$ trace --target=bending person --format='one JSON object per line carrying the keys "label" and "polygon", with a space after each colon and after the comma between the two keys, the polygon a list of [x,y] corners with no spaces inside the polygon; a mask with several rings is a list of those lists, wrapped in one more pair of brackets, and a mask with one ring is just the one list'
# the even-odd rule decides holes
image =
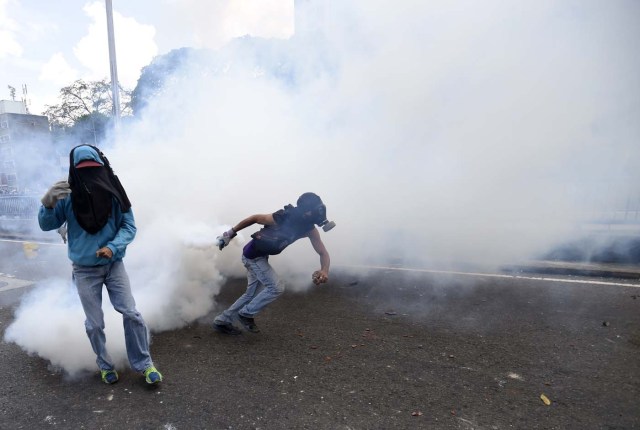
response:
{"label": "bending person", "polygon": [[262,229],[251,236],[252,238],[243,249],[242,261],[247,270],[248,285],[245,293],[226,310],[214,319],[214,329],[224,334],[237,335],[241,333],[233,324],[236,317],[247,330],[254,333],[260,332],[253,318],[270,303],[280,296],[284,290],[283,284],[269,262],[269,256],[279,254],[289,245],[301,238],[308,237],[314,249],[320,257],[320,269],[313,272],[312,279],[317,286],[328,281],[330,257],[315,225],[322,226],[325,232],[329,230],[336,224],[326,220],[326,208],[319,196],[313,193],[304,193],[298,198],[296,207],[289,205],[271,214],[258,214],[250,216],[217,238],[221,251],[239,231],[255,224],[265,225]]}

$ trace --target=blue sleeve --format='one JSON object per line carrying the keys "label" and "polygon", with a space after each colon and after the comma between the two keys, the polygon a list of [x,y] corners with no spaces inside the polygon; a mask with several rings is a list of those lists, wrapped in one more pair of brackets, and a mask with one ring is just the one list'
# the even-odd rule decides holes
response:
{"label": "blue sleeve", "polygon": [[119,227],[115,236],[106,246],[110,248],[114,255],[114,258],[122,258],[127,246],[134,240],[137,229],[135,225],[135,221],[132,209],[127,212],[121,214],[119,222]]}
{"label": "blue sleeve", "polygon": [[58,201],[54,208],[47,208],[43,206],[40,207],[38,215],[38,220],[40,227],[43,231],[48,231],[56,229],[63,225],[66,220],[65,210],[65,206],[69,197]]}

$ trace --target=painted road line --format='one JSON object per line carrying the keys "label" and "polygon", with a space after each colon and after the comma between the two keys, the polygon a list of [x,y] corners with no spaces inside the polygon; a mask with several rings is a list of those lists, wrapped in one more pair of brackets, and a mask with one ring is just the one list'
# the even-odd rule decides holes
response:
{"label": "painted road line", "polygon": [[0,242],[15,243],[32,243],[40,245],[64,246],[68,246],[64,243],[56,243],[37,241],[30,240],[8,239],[0,239]]}
{"label": "painted road line", "polygon": [[544,277],[528,276],[501,274],[493,273],[471,272],[453,271],[429,269],[409,268],[382,266],[356,265],[340,265],[336,267],[364,269],[385,270],[412,272],[440,274],[448,274],[465,276],[499,278],[517,279],[550,282],[571,283],[588,284],[629,287],[636,288],[640,288],[640,284],[634,283],[625,283],[605,281],[578,280],[570,279]]}
{"label": "painted road line", "polygon": [[4,276],[0,275],[0,292],[32,286],[34,282],[11,277]]}

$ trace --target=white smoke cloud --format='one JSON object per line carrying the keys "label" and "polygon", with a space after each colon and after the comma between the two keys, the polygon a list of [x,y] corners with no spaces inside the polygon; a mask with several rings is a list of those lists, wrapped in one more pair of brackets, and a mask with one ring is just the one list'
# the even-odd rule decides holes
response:
{"label": "white smoke cloud", "polygon": [[[26,351],[48,359],[54,367],[63,369],[73,376],[81,371],[96,368],[95,357],[84,330],[84,313],[75,288],[70,280],[52,279],[39,285],[24,296],[20,306],[15,315],[15,320],[5,331],[5,340],[19,344]],[[118,366],[122,366],[126,358],[124,343],[124,334],[122,330],[121,316],[112,309],[105,309],[105,331],[110,352]]]}
{"label": "white smoke cloud", "polygon": [[[239,251],[256,227],[248,229],[221,253],[214,245],[214,237],[250,214],[273,212],[308,190],[318,193],[328,206],[328,217],[338,223],[333,231],[321,234],[335,265],[399,259],[416,262],[504,264],[531,258],[573,235],[585,219],[638,193],[640,149],[639,103],[640,65],[637,50],[630,44],[640,36],[638,4],[633,2],[445,2],[408,1],[392,7],[381,1],[328,2],[315,34],[296,27],[300,35],[290,41],[296,79],[286,83],[256,69],[243,58],[232,57],[225,75],[203,74],[187,65],[149,106],[139,122],[117,135],[115,146],[105,150],[132,199],[139,232],[125,260],[139,308],[152,330],[168,330],[218,311],[214,299],[225,276],[243,274]],[[306,239],[271,260],[292,289],[306,289],[319,260]],[[48,330],[56,331],[57,318],[51,318]],[[20,324],[27,310],[22,310],[14,324]],[[28,349],[50,358],[35,346]]]}
{"label": "white smoke cloud", "polygon": [[167,3],[170,19],[167,24],[180,33],[190,35],[193,47],[218,49],[233,38],[248,35],[259,37],[278,38],[285,39],[291,36],[293,32],[293,0],[218,0],[214,2],[197,0],[181,0]]}

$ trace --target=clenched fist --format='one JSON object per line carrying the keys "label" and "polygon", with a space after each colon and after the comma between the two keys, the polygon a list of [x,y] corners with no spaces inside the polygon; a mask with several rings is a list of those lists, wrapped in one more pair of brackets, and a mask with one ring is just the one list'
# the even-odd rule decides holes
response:
{"label": "clenched fist", "polygon": [[111,259],[113,257],[113,253],[110,248],[106,247],[102,247],[104,248],[100,248],[96,253],[96,256],[99,258]]}
{"label": "clenched fist", "polygon": [[320,270],[318,271],[313,272],[312,276],[312,280],[315,285],[320,285],[318,284],[326,283],[328,280],[328,275],[323,271]]}

